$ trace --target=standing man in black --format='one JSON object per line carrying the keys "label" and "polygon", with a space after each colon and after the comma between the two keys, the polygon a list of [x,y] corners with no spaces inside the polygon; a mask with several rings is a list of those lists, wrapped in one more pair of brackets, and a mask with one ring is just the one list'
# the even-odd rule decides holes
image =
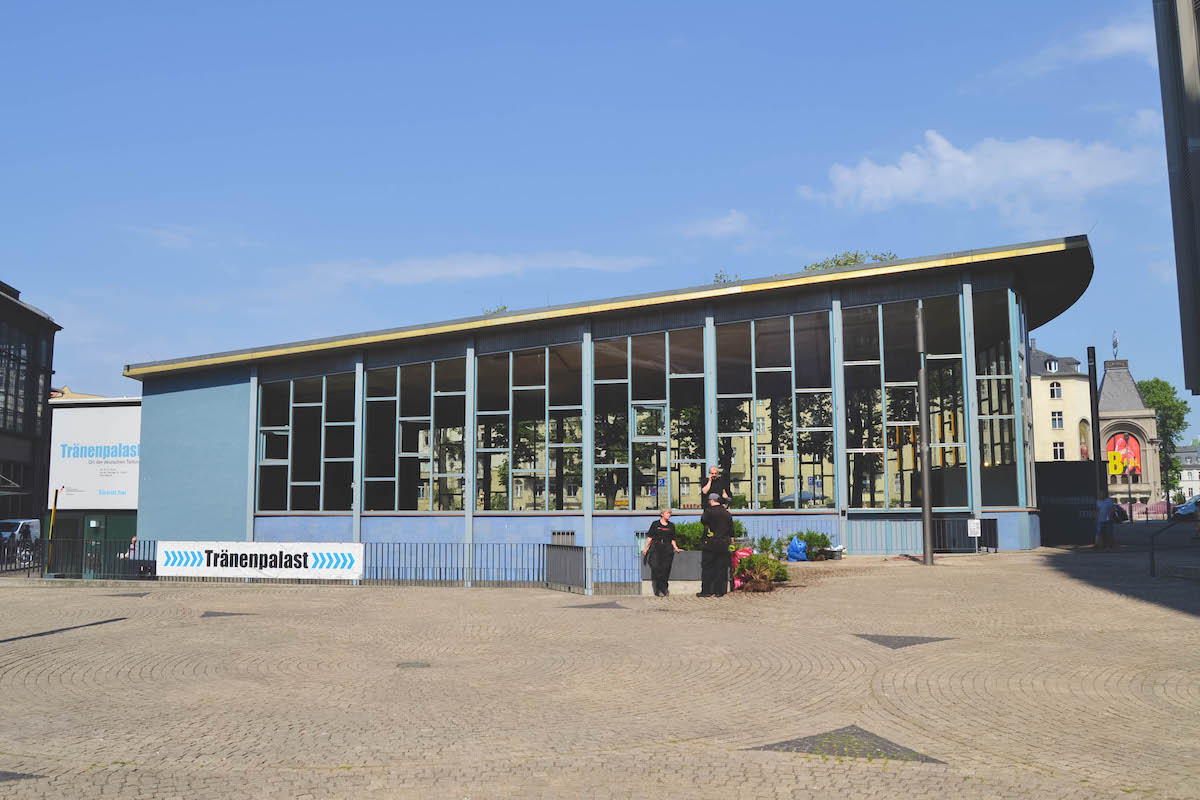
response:
{"label": "standing man in black", "polygon": [[729,546],[732,540],[733,530],[732,518],[729,511],[724,507],[718,494],[711,492],[708,496],[708,506],[704,509],[701,519],[705,531],[702,554],[701,573],[701,591],[696,595],[700,597],[723,596],[727,591],[729,584],[729,572],[731,561]]}
{"label": "standing man in black", "polygon": [[724,505],[728,506],[731,500],[729,492],[729,488],[727,480],[721,475],[718,467],[714,465],[710,466],[707,480],[701,487],[702,507],[707,507],[707,503],[703,503],[703,498],[715,494]]}

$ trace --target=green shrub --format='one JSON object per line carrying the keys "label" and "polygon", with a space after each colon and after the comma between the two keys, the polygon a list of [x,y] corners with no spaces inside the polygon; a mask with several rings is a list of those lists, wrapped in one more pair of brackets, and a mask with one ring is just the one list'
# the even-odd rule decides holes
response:
{"label": "green shrub", "polygon": [[830,538],[825,533],[809,530],[800,535],[802,540],[806,543],[808,553],[814,553],[820,550],[829,549],[833,546]]}
{"label": "green shrub", "polygon": [[[699,521],[693,522],[676,524],[676,542],[682,550],[703,550],[704,538],[704,527]],[[747,531],[741,522],[735,519],[733,523],[734,538],[747,538]]]}
{"label": "green shrub", "polygon": [[789,573],[786,564],[778,560],[773,559],[770,561],[771,567],[771,579],[775,582],[785,582],[789,580]]}
{"label": "green shrub", "polygon": [[780,582],[787,581],[789,576],[786,565],[770,556],[761,554],[756,554],[740,560],[734,573],[747,582]]}

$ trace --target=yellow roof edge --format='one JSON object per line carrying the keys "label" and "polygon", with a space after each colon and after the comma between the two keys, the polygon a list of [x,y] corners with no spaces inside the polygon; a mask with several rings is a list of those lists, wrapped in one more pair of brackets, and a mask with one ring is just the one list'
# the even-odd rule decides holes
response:
{"label": "yellow roof edge", "polygon": [[137,379],[158,374],[251,362],[302,354],[344,349],[444,334],[632,309],[646,306],[695,301],[739,294],[798,287],[861,278],[980,263],[1067,250],[1087,245],[1086,238],[1080,237],[993,251],[974,252],[899,263],[887,263],[846,271],[824,271],[778,279],[765,279],[754,283],[696,289],[680,293],[594,302],[559,308],[517,313],[494,318],[475,319],[463,322],[435,324],[401,331],[353,335],[325,341],[283,345],[237,353],[218,354],[171,362],[125,366],[123,376]]}

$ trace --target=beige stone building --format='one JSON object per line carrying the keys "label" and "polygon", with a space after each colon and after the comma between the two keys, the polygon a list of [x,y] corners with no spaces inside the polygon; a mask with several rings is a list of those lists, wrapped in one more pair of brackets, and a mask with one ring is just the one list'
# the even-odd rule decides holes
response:
{"label": "beige stone building", "polygon": [[1031,341],[1030,360],[1034,455],[1034,461],[1076,461],[1092,459],[1092,425],[1088,374],[1079,369],[1080,363],[1077,359],[1057,356],[1038,349],[1035,338]]}
{"label": "beige stone building", "polygon": [[1104,377],[1099,391],[1099,409],[1102,456],[1108,460],[1109,493],[1122,502],[1131,495],[1134,502],[1151,503],[1163,500],[1159,460],[1159,442],[1155,411],[1147,407],[1130,372],[1127,360],[1106,360]]}

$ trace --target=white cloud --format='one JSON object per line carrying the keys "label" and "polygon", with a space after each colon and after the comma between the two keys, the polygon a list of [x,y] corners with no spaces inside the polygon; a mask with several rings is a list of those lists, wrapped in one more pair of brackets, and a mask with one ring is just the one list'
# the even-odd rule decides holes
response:
{"label": "white cloud", "polygon": [[1155,261],[1149,263],[1147,267],[1149,272],[1161,282],[1174,285],[1177,281],[1176,267],[1174,261]]}
{"label": "white cloud", "polygon": [[992,76],[1025,79],[1039,76],[1071,65],[1120,58],[1135,58],[1153,68],[1157,68],[1157,54],[1155,34],[1152,19],[1147,16],[1115,21],[1104,26],[1088,30],[1067,39],[1050,44],[1031,56],[1002,66],[992,71]]}
{"label": "white cloud", "polygon": [[1161,134],[1163,129],[1162,113],[1154,109],[1140,109],[1122,118],[1122,122],[1130,132],[1137,136],[1153,136]]}
{"label": "white cloud", "polygon": [[725,238],[747,234],[751,229],[751,225],[748,215],[735,209],[730,209],[728,213],[717,217],[698,220],[681,226],[680,231],[684,236],[691,238]]}
{"label": "white cloud", "polygon": [[523,275],[530,272],[557,270],[584,270],[610,272],[624,272],[652,265],[653,259],[638,256],[622,257],[597,256],[577,251],[519,254],[459,253],[436,257],[403,259],[384,263],[356,261],[333,262],[315,265],[312,269],[312,277],[338,285],[376,285],[397,286]]}
{"label": "white cloud", "polygon": [[134,227],[130,229],[135,232],[152,240],[162,247],[170,249],[187,249],[193,246],[202,234],[200,229],[188,226],[170,224],[161,226],[149,227]]}
{"label": "white cloud", "polygon": [[878,163],[865,157],[853,166],[834,164],[829,171],[830,188],[827,192],[800,186],[802,196],[860,209],[881,210],[905,204],[964,205],[971,208],[991,208],[1013,223],[1035,226],[1045,214],[1078,208],[1089,195],[1121,184],[1152,181],[1160,174],[1161,151],[1148,147],[1125,150],[1100,142],[1089,143],[1033,137],[1013,141],[988,138],[963,151],[934,130],[928,130],[923,143],[902,154],[894,163]]}

